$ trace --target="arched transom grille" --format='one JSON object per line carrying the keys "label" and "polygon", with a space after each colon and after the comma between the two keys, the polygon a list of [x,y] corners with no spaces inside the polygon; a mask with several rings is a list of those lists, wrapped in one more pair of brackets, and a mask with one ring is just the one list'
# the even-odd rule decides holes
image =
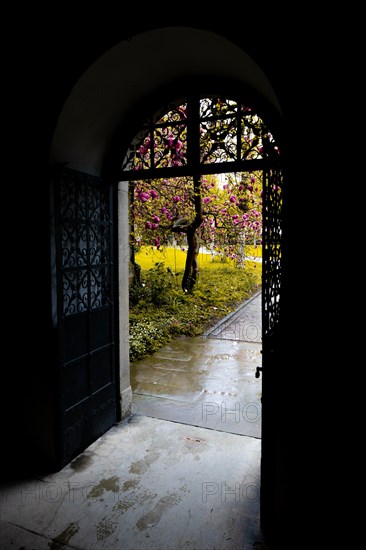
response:
{"label": "arched transom grille", "polygon": [[[272,135],[266,127],[262,119],[249,108],[236,100],[219,97],[208,97],[202,98],[195,97],[166,106],[149,118],[135,137],[124,159],[121,176],[125,180],[140,178],[148,179],[162,177],[259,170],[264,168],[268,161],[278,159],[279,151]],[[136,171],[143,172],[137,176]]]}

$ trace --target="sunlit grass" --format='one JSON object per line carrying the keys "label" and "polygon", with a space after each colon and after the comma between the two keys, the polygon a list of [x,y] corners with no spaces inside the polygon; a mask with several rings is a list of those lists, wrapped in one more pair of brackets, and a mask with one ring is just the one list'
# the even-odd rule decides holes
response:
{"label": "sunlit grass", "polygon": [[146,246],[141,248],[140,251],[135,256],[135,260],[141,267],[144,270],[151,269],[157,262],[164,262],[165,266],[171,268],[173,272],[177,273],[178,272],[184,270],[186,258],[186,252],[185,252],[178,248],[167,247],[158,249],[155,247],[150,247]]}
{"label": "sunlit grass", "polygon": [[[136,261],[144,271],[150,269],[157,263],[163,262],[166,267],[169,267],[176,275],[184,270],[186,259],[186,252],[179,248],[168,247],[159,249],[146,246],[141,248],[139,252],[134,256]],[[215,256],[211,254],[200,252],[198,256],[199,268],[203,268],[218,269],[224,266],[236,268],[234,260],[225,257]],[[261,258],[261,246],[246,246],[246,256],[249,257]],[[261,273],[261,265],[246,259],[246,267],[252,268],[255,264]]]}

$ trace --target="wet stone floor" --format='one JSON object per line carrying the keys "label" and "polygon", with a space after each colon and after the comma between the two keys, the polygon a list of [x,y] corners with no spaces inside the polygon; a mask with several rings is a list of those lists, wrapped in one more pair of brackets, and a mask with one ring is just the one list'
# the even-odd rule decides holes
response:
{"label": "wet stone floor", "polygon": [[265,549],[260,528],[261,379],[255,378],[255,368],[260,365],[260,294],[200,338],[179,338],[150,357],[131,365],[134,413],[129,419],[115,425],[60,471],[31,478],[13,480],[0,484],[0,550],[238,550]]}
{"label": "wet stone floor", "polygon": [[133,413],[242,435],[261,438],[261,379],[255,377],[256,368],[261,365],[261,327],[260,323],[261,295],[259,294],[201,337],[188,337],[178,338],[149,357],[134,362],[131,366],[131,383],[133,391]]}

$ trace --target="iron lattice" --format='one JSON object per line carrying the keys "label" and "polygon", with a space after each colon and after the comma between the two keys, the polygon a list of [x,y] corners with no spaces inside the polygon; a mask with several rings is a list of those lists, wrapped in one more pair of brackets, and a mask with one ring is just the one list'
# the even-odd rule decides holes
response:
{"label": "iron lattice", "polygon": [[[191,98],[177,105],[168,105],[150,118],[133,140],[122,165],[121,179],[130,180],[141,178],[148,179],[163,177],[215,173],[252,171],[262,169],[270,159],[279,154],[273,138],[260,117],[238,101],[217,97],[208,98]],[[141,172],[137,177],[136,172]]]}
{"label": "iron lattice", "polygon": [[263,265],[262,270],[263,286],[262,290],[263,300],[263,308],[262,312],[263,320],[263,339],[267,339],[274,335],[280,316],[280,301],[281,289],[282,221],[283,181],[282,171],[278,168],[264,172],[263,183],[263,234],[262,253]]}
{"label": "iron lattice", "polygon": [[111,265],[111,242],[112,234],[110,210],[110,192],[98,178],[84,174],[74,173],[70,171],[61,171],[57,187],[57,199],[59,203],[59,223],[58,240],[60,269],[59,273],[62,302],[59,306],[63,316],[68,316],[97,309],[111,303],[111,293],[112,289],[111,278],[112,274]]}

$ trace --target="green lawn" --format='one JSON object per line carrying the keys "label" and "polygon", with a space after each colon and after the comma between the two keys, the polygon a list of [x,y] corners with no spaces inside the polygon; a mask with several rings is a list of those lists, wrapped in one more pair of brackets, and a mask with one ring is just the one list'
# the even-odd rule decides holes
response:
{"label": "green lawn", "polygon": [[170,248],[160,251],[147,247],[136,254],[136,261],[141,267],[142,286],[130,290],[130,358],[132,362],[156,351],[174,337],[181,336],[197,336],[203,334],[207,329],[236,308],[258,290],[261,285],[261,263],[247,260],[244,268],[237,268],[231,260],[222,261],[216,256],[212,262],[212,255],[199,254],[199,276],[193,292],[189,294],[182,291],[181,284],[186,255],[182,250]]}

